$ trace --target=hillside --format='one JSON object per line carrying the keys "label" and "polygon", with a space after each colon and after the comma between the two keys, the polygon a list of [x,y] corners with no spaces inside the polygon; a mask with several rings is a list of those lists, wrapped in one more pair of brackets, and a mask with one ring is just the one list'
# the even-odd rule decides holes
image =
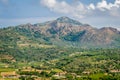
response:
{"label": "hillside", "polygon": [[[31,40],[32,42],[37,41],[43,43],[45,42],[48,43],[59,46],[69,46],[73,47],[90,48],[115,48],[120,47],[120,31],[117,30],[117,29],[110,27],[106,27],[99,29],[97,29],[93,27],[88,24],[83,24],[78,21],[71,19],[67,17],[60,17],[55,20],[42,23],[32,24],[28,24],[20,25],[3,29],[0,29],[1,36],[1,41],[3,41],[2,43],[4,43],[4,38],[6,39],[5,37],[13,38],[13,40],[17,38],[19,38],[19,41],[23,42],[23,36],[25,40],[26,39],[33,39]],[[11,32],[11,35],[7,35],[10,33]],[[14,37],[12,34],[15,34]],[[8,31],[9,29],[9,32],[5,32]]]}
{"label": "hillside", "polygon": [[[3,54],[7,56],[11,55],[15,57],[16,59],[24,61],[25,59],[29,60],[30,59],[39,61],[42,60],[48,59],[48,56],[50,57],[49,59],[59,58],[57,57],[60,57],[55,55],[58,55],[63,56],[63,57],[65,56],[60,54],[68,52],[68,54],[72,52],[73,51],[67,50],[63,49],[66,48],[76,48],[89,49],[105,48],[120,48],[120,31],[117,30],[117,29],[110,27],[106,27],[99,29],[94,28],[88,24],[83,24],[78,21],[71,19],[67,17],[61,17],[55,20],[42,23],[33,24],[27,24],[15,26],[8,27],[6,28],[0,29],[0,54]],[[37,54],[32,54],[35,53],[39,53],[39,55]],[[52,54],[52,55],[49,54],[53,53]],[[28,58],[31,57],[33,57],[32,58]],[[11,59],[14,60],[14,59],[15,58]],[[29,52],[29,57],[28,55]],[[36,56],[34,57],[31,56]],[[46,54],[43,54],[44,53]],[[39,58],[36,58],[37,57]]]}
{"label": "hillside", "polygon": [[[19,79],[17,78],[16,80],[34,80],[34,76],[36,76],[39,80],[43,79],[48,80],[53,80],[57,79],[59,80],[63,79],[68,80],[74,79],[72,80],[111,80],[109,79],[116,80],[120,78],[119,72],[120,74],[120,48],[120,31],[114,28],[110,27],[106,27],[99,29],[93,27],[88,24],[84,24],[78,21],[71,19],[67,17],[61,17],[55,20],[42,23],[32,24],[26,24],[4,28],[0,28],[0,73],[4,72],[2,73],[9,72],[7,73],[15,72],[20,75]],[[0,79],[2,79],[1,77],[0,75]]]}

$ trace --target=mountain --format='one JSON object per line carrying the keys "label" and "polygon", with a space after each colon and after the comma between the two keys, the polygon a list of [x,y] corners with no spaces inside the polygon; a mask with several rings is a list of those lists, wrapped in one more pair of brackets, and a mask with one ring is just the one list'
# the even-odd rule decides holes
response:
{"label": "mountain", "polygon": [[12,43],[8,41],[12,41],[15,42],[19,45],[16,46],[26,45],[34,43],[35,44],[39,43],[44,44],[48,44],[56,46],[73,47],[90,48],[120,48],[120,31],[117,30],[117,29],[110,27],[106,27],[99,29],[95,28],[88,24],[84,24],[76,20],[74,20],[64,16],[64,17],[57,18],[56,20],[48,21],[48,22],[33,24],[29,24],[31,23],[15,26],[2,29],[0,29],[0,37],[1,37],[0,41],[4,46],[4,43],[10,44]]}
{"label": "mountain", "polygon": [[[60,17],[55,20],[49,21],[42,23],[33,24],[27,23],[29,24],[23,24],[16,26],[12,26],[5,28],[1,28],[0,31],[0,72],[3,73],[15,72],[20,76],[19,79],[24,80],[33,80],[35,75],[35,79],[42,80],[40,79],[53,80],[85,80],[101,80],[99,79],[108,80],[116,80],[120,79],[120,74],[119,76],[120,68],[120,31],[114,28],[110,27],[104,27],[100,29],[95,28],[88,24],[84,24],[76,20],[71,19],[67,17]],[[3,78],[1,77],[0,76],[0,80]],[[8,78],[7,77],[4,79],[8,79]],[[11,76],[10,80],[11,79],[13,79]],[[54,76],[58,75],[58,77]]]}

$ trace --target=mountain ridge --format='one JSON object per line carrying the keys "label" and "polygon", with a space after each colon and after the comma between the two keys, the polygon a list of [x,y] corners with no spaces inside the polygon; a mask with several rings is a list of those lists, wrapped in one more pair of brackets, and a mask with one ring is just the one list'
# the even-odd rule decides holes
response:
{"label": "mountain ridge", "polygon": [[[110,27],[104,27],[99,29],[95,28],[88,24],[84,24],[76,20],[74,20],[68,17],[62,16],[64,17],[57,18],[56,20],[48,21],[43,23],[33,24],[27,23],[29,24],[20,25],[13,27],[10,28],[11,31],[28,38],[33,38],[34,40],[38,40],[38,42],[42,40],[44,43],[44,41],[50,43],[54,45],[61,46],[59,45],[64,44],[66,46],[78,47],[91,48],[113,48],[120,47],[120,31],[114,28]],[[3,29],[3,32],[5,35],[4,31]],[[74,44],[76,45],[73,45]]]}

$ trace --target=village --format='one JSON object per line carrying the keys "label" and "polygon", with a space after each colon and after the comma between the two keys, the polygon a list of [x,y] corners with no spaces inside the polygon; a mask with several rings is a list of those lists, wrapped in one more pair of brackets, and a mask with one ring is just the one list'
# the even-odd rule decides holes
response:
{"label": "village", "polygon": [[[0,69],[0,80],[62,80],[60,79],[65,80],[70,78],[73,79],[71,78],[76,78],[85,77],[83,75],[81,76],[82,75],[78,75],[75,73],[68,73],[65,71],[63,71],[59,69],[44,70],[37,69],[30,67],[24,67],[21,69],[12,69],[8,68]],[[112,73],[120,73],[120,70],[111,70]],[[81,74],[88,75],[91,73],[89,71],[85,71]],[[104,73],[104,75],[109,75],[106,73]]]}
{"label": "village", "polygon": [[[10,71],[10,68],[4,68],[3,71],[0,72],[0,80],[25,80],[23,79],[30,80],[28,79],[33,80],[40,80],[44,79],[45,80],[51,80],[51,78],[60,79],[65,79],[66,77],[64,76],[68,73],[58,69],[51,70],[53,71],[49,70],[42,70],[36,69],[29,67],[24,67],[21,69],[16,69],[12,70],[12,68]],[[77,75],[75,73],[72,75]]]}

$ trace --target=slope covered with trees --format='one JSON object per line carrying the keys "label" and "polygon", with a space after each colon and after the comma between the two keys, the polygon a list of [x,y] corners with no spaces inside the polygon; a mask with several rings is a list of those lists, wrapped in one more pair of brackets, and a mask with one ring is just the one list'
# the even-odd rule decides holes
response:
{"label": "slope covered with trees", "polygon": [[[46,22],[45,23],[31,24],[27,24],[9,27],[0,29],[0,72],[13,71],[20,75],[19,79],[23,80],[25,79],[29,79],[31,80],[35,78],[31,76],[37,76],[37,78],[44,78],[49,80],[53,79],[65,79],[72,80],[70,79],[77,80],[92,80],[90,79],[97,80],[111,80],[118,80],[120,77],[119,72],[120,74],[120,31],[114,28],[108,27],[106,27],[99,29],[94,28],[87,24],[83,24],[75,20],[71,19],[67,17],[62,17],[55,20]],[[0,78],[1,80],[1,75]]]}

